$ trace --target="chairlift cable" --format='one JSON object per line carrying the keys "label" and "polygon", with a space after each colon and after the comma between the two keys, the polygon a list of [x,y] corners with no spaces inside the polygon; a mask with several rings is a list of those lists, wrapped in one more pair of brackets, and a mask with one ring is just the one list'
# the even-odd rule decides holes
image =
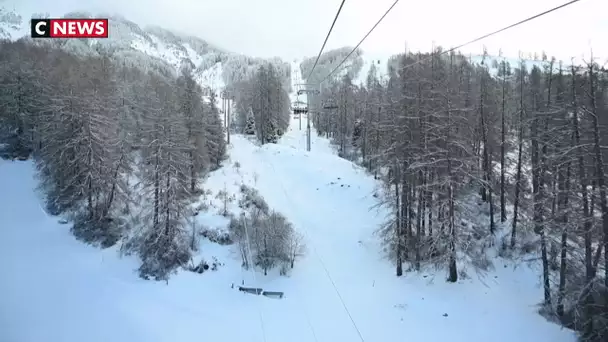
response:
{"label": "chairlift cable", "polygon": [[346,61],[359,47],[365,40],[388,14],[395,6],[399,1],[400,0],[395,0],[394,2],[380,18],[368,32],[351,51],[338,65],[336,68],[335,68],[326,76],[319,82],[319,84],[321,83],[331,76]]}
{"label": "chairlift cable", "polygon": [[[338,297],[352,324],[354,329],[360,338],[361,342],[366,342],[358,326],[350,312],[341,294],[326,265],[321,256],[312,242],[308,236],[307,232],[304,230],[302,230],[303,235],[306,237],[308,242],[311,243],[312,249],[316,257],[320,263],[325,272],[326,276],[332,285]],[[280,178],[279,177],[278,181],[281,188],[284,194],[286,199],[292,206],[295,205],[286,190],[285,187]],[[273,165],[265,160],[265,163],[269,164],[276,174],[276,171]]]}
{"label": "chairlift cable", "polygon": [[339,16],[345,2],[345,0],[342,0],[342,1],[333,21],[331,26],[328,32],[321,48],[316,59],[314,64],[309,73],[307,78],[306,79],[306,83],[309,80],[318,62],[327,42],[330,35]]}
{"label": "chairlift cable", "polygon": [[[442,52],[435,56],[439,56],[450,53],[463,47],[479,41],[512,28],[533,20],[550,13],[580,1],[582,0],[571,0],[571,1],[544,11],[514,23],[502,28],[486,34],[447,50]],[[434,57],[432,56],[422,59],[418,60],[411,64],[405,66],[400,69],[403,70],[420,63],[424,61],[427,61]]]}
{"label": "chairlift cable", "polygon": [[[572,0],[561,5],[552,8],[532,16],[502,28],[486,34],[447,50],[437,55],[442,55],[447,54],[463,47],[479,41],[512,28],[533,20],[550,13],[580,1],[582,0]],[[396,0],[395,2],[357,45],[338,66],[331,71],[321,82],[323,82],[336,72],[336,71],[361,44],[369,35],[388,13],[399,0]],[[422,59],[420,59],[413,63],[405,66],[399,70],[403,70],[433,58],[433,54],[432,56]]]}

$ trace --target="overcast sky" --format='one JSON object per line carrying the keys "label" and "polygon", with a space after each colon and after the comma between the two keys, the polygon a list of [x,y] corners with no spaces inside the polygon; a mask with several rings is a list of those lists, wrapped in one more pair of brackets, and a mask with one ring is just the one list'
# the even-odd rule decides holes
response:
{"label": "overcast sky", "polygon": [[[55,17],[71,10],[106,11],[119,13],[141,25],[153,24],[198,36],[228,50],[261,57],[278,56],[289,59],[317,54],[341,0],[81,0],[7,0],[21,13],[48,12]],[[563,3],[568,0],[402,0],[360,47],[375,54],[402,52],[407,43],[408,49],[429,51],[434,42],[445,47],[452,47]],[[546,52],[566,61],[573,57],[589,56],[592,47],[596,56],[608,59],[608,0],[583,0],[525,24],[463,48],[462,52],[480,54],[485,44],[490,54],[497,54],[500,48],[508,56],[517,57],[518,51],[531,52]],[[328,49],[356,44],[395,0],[347,0],[328,43]]]}

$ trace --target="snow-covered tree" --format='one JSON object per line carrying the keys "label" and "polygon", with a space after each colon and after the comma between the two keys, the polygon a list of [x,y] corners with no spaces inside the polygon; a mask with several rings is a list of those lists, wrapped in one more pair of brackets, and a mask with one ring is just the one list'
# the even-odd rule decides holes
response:
{"label": "snow-covered tree", "polygon": [[23,20],[21,16],[13,11],[7,9],[4,5],[5,0],[0,0],[0,40],[5,39],[11,39],[11,30],[20,30]]}
{"label": "snow-covered tree", "polygon": [[148,80],[151,91],[149,101],[145,114],[145,131],[150,132],[145,139],[141,169],[146,198],[151,198],[152,202],[145,218],[146,228],[137,247],[143,263],[140,268],[140,275],[145,278],[166,279],[175,268],[184,264],[189,260],[188,228],[186,218],[192,215],[187,205],[190,196],[191,166],[189,153],[192,149],[188,139],[188,130],[184,123],[186,119],[178,105],[178,95],[175,91],[174,83],[150,74]]}
{"label": "snow-covered tree", "polygon": [[249,111],[248,116],[247,114],[247,119],[244,131],[244,134],[249,135],[255,135],[256,133],[255,116],[254,118],[253,112]]}
{"label": "snow-covered tree", "polygon": [[[0,140],[3,147],[2,156],[6,158],[34,158],[38,171],[41,189],[50,214],[62,215],[73,223],[72,231],[78,238],[91,243],[110,246],[125,238],[124,250],[138,253],[142,259],[141,276],[166,279],[171,272],[188,260],[190,249],[190,229],[186,218],[190,216],[193,185],[222,160],[225,154],[225,145],[221,122],[214,103],[203,103],[201,87],[186,72],[178,79],[172,74],[134,68],[126,60],[121,63],[109,55],[77,55],[47,44],[34,44],[25,39],[17,42],[1,42],[0,49]],[[129,220],[126,213],[138,220]]]}
{"label": "snow-covered tree", "polygon": [[210,103],[205,111],[204,121],[205,133],[207,144],[207,152],[211,161],[210,170],[216,170],[221,166],[221,162],[225,159],[227,148],[225,136],[225,129],[221,119],[219,110],[216,103],[216,94],[212,90],[210,98]]}

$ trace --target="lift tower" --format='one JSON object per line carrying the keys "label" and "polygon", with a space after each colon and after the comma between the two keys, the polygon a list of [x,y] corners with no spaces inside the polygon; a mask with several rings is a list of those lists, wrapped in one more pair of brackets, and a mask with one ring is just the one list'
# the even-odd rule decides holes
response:
{"label": "lift tower", "polygon": [[[298,84],[298,86],[304,86],[305,88],[297,91],[297,95],[307,94],[307,98],[306,100],[307,104],[306,113],[308,113],[308,107],[310,103],[308,99],[308,94],[318,95],[321,92],[317,89],[308,88],[310,87],[308,86],[313,86],[313,84]],[[310,119],[310,115],[307,114],[307,151],[311,151],[311,134]]]}

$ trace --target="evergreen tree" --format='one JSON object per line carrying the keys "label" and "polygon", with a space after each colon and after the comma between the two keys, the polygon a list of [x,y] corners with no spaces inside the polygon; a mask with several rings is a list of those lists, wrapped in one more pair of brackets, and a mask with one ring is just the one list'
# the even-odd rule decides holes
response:
{"label": "evergreen tree", "polygon": [[211,165],[211,170],[215,170],[221,166],[221,162],[225,159],[227,149],[225,136],[226,132],[224,126],[220,117],[220,113],[215,102],[216,97],[214,92],[212,91],[210,99],[211,100],[205,115],[204,120],[205,133],[207,145],[207,149],[212,166]]}
{"label": "evergreen tree", "polygon": [[247,116],[247,119],[245,128],[244,133],[247,135],[255,135],[256,133],[255,118],[251,110]]}

